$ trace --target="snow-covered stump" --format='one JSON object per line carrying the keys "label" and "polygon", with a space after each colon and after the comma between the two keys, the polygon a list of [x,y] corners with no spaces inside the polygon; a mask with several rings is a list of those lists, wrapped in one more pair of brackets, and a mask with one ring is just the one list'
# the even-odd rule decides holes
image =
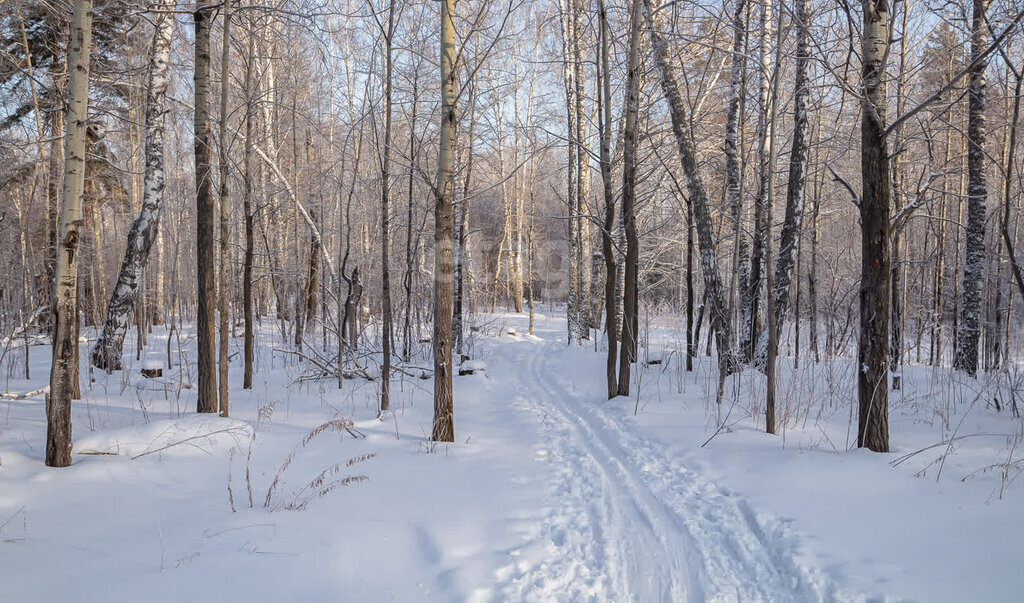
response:
{"label": "snow-covered stump", "polygon": [[465,360],[459,367],[458,375],[461,376],[473,375],[478,373],[482,374],[485,373],[486,368],[485,363],[481,360]]}
{"label": "snow-covered stump", "polygon": [[158,378],[162,377],[163,363],[158,360],[145,361],[141,370],[142,376],[149,379]]}

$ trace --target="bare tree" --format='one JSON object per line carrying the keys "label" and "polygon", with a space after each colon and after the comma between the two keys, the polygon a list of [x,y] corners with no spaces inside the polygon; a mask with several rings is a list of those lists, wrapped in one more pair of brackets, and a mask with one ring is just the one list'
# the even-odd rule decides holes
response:
{"label": "bare tree", "polygon": [[861,163],[862,193],[859,200],[862,246],[860,297],[860,331],[858,353],[858,447],[865,447],[877,452],[887,452],[889,448],[888,419],[888,353],[890,284],[890,178],[889,154],[886,139],[886,59],[888,54],[890,19],[888,0],[863,0],[862,76],[864,95],[861,120]]}
{"label": "bare tree", "polygon": [[243,165],[243,213],[245,241],[243,264],[243,317],[244,322],[243,333],[243,389],[252,389],[254,350],[253,299],[253,269],[255,254],[255,238],[253,198],[254,181],[252,159],[253,153],[255,84],[254,80],[255,62],[255,35],[251,28],[250,20],[250,29],[247,33],[247,54],[245,58],[246,66],[244,85],[246,98],[245,117],[245,133]]}
{"label": "bare tree", "polygon": [[979,346],[982,297],[982,284],[985,268],[985,231],[987,190],[985,173],[986,111],[987,82],[986,73],[988,62],[983,58],[988,51],[988,33],[987,12],[989,0],[973,0],[971,56],[969,79],[968,140],[968,209],[960,318],[956,335],[957,345],[953,368],[975,375],[978,369]]}
{"label": "bare tree", "polygon": [[810,8],[808,0],[795,0],[795,17],[797,33],[797,43],[795,77],[794,131],[790,156],[785,213],[773,283],[774,341],[766,329],[760,336],[754,364],[763,365],[767,360],[767,346],[778,345],[777,337],[786,315],[802,227],[809,142],[809,107],[810,85],[808,73],[810,58]]}
{"label": "bare tree", "polygon": [[164,3],[154,17],[154,33],[151,45],[145,115],[145,167],[142,206],[129,231],[128,242],[117,281],[114,286],[101,333],[92,350],[91,363],[101,370],[120,370],[122,349],[131,310],[138,297],[142,272],[148,262],[150,250],[158,235],[161,209],[165,189],[164,152],[167,77],[174,23],[173,14],[166,12],[170,4]]}
{"label": "bare tree", "polygon": [[732,330],[729,323],[725,291],[718,265],[716,237],[713,228],[707,193],[700,170],[687,112],[668,41],[664,35],[665,12],[662,0],[643,0],[655,61],[660,72],[663,92],[669,106],[673,131],[694,211],[694,215],[698,237],[700,261],[703,274],[709,314],[719,358],[720,372],[723,376],[736,370],[739,366],[732,345]]}
{"label": "bare tree", "polygon": [[390,287],[389,254],[390,250],[390,182],[392,138],[392,51],[395,26],[395,0],[389,0],[386,23],[378,23],[384,39],[384,140],[380,166],[381,170],[381,232],[382,262],[381,267],[382,289],[382,342],[383,352],[381,384],[380,413],[390,409],[390,388],[392,341],[392,313]]}
{"label": "bare tree", "polygon": [[434,413],[432,437],[433,441],[454,442],[452,383],[452,345],[453,219],[452,202],[455,131],[457,122],[456,105],[456,47],[453,21],[456,0],[443,0],[440,4],[440,62],[442,102],[441,106],[440,141],[437,176],[435,190],[434,309],[432,345],[434,356]]}
{"label": "bare tree", "polygon": [[637,335],[636,331],[638,303],[639,242],[637,234],[635,209],[636,193],[636,152],[637,146],[640,67],[639,52],[642,25],[641,0],[633,0],[631,7],[630,36],[627,70],[627,83],[623,123],[623,217],[627,242],[625,262],[625,275],[623,297],[623,311],[621,344],[619,358],[618,394],[628,396],[630,392],[630,364],[635,361]]}
{"label": "bare tree", "polygon": [[218,323],[218,378],[219,384],[218,395],[220,416],[227,417],[229,413],[229,389],[228,384],[229,360],[228,285],[228,229],[229,174],[227,133],[229,116],[228,111],[231,7],[231,0],[226,0],[223,5],[223,29],[221,63],[220,100],[220,109],[218,143],[219,155],[218,159],[219,177],[219,258]]}
{"label": "bare tree", "polygon": [[77,330],[78,296],[79,229],[83,219],[82,200],[85,181],[87,122],[88,118],[90,58],[92,27],[92,0],[75,0],[68,60],[69,79],[64,172],[64,182],[59,225],[55,292],[53,352],[50,379],[50,391],[46,398],[47,431],[45,465],[53,467],[64,467],[71,464],[71,400],[75,395],[78,374],[77,365],[78,334]]}
{"label": "bare tree", "polygon": [[[612,134],[612,115],[609,25],[605,0],[599,0],[599,27],[598,88],[600,95],[598,102],[600,147],[600,165],[603,187],[604,208],[605,212],[602,230],[602,251],[605,267],[604,303],[605,307],[605,331],[607,339],[607,360],[606,365],[607,395],[610,400],[619,394],[616,370],[617,358],[617,332],[615,316],[616,296],[616,286],[618,279],[616,257],[612,236],[616,215],[612,176],[611,138]],[[532,238],[532,214],[531,216],[531,240]],[[632,29],[638,31],[638,26]]]}

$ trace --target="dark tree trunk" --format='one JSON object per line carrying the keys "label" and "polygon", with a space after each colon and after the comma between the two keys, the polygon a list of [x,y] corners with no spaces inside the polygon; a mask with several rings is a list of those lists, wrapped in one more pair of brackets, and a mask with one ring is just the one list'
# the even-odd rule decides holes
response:
{"label": "dark tree trunk", "polygon": [[637,335],[636,330],[638,308],[637,289],[639,254],[635,212],[636,180],[636,155],[638,132],[639,83],[639,60],[641,28],[641,0],[633,0],[631,14],[631,28],[627,75],[626,99],[624,109],[623,164],[623,210],[626,239],[626,249],[623,297],[623,313],[618,382],[618,394],[628,396],[630,392],[630,364],[635,361]]}
{"label": "dark tree trunk", "polygon": [[476,86],[472,81],[469,85],[467,105],[469,113],[469,125],[465,147],[467,155],[463,182],[461,199],[459,203],[459,215],[456,239],[457,246],[454,269],[455,286],[453,306],[453,340],[455,352],[461,355],[464,351],[465,303],[465,277],[468,249],[468,242],[470,190],[473,168],[474,151],[473,144],[476,122]]}
{"label": "dark tree trunk", "polygon": [[618,277],[616,259],[612,238],[616,215],[612,176],[612,163],[610,146],[612,122],[611,109],[611,87],[607,9],[604,0],[599,0],[599,19],[600,37],[598,70],[600,99],[598,103],[600,136],[600,162],[605,210],[605,214],[602,232],[602,252],[605,268],[604,302],[605,306],[605,329],[608,345],[606,368],[607,394],[609,400],[618,395],[618,385],[616,372],[617,356],[617,334],[615,316],[615,291]]}
{"label": "dark tree trunk", "polygon": [[434,354],[434,413],[432,435],[432,441],[454,442],[454,432],[452,384],[452,352],[453,218],[452,213],[453,165],[457,117],[456,108],[456,47],[453,21],[455,10],[455,0],[442,0],[440,7],[440,63],[442,100],[437,180],[435,188],[435,217],[434,324],[432,342]]}
{"label": "dark tree trunk", "polygon": [[412,295],[414,251],[413,244],[414,196],[414,184],[416,149],[415,142],[416,123],[418,103],[418,69],[413,74],[412,102],[410,126],[409,160],[407,210],[406,253],[406,267],[403,282],[405,294],[405,310],[403,330],[403,360],[409,362],[411,355],[411,321],[413,310],[413,299]]}
{"label": "dark tree trunk", "polygon": [[219,148],[219,266],[218,315],[218,391],[220,416],[229,417],[229,385],[228,381],[229,363],[228,271],[228,197],[229,193],[228,180],[229,169],[228,162],[227,123],[229,118],[228,111],[231,1],[223,5],[223,30],[221,64],[220,119],[218,138]]}
{"label": "dark tree trunk", "polygon": [[862,74],[866,100],[862,102],[861,147],[862,194],[859,205],[862,235],[862,255],[860,297],[860,330],[858,352],[858,447],[865,447],[877,452],[887,452],[889,448],[888,423],[888,364],[890,281],[890,178],[889,155],[885,137],[885,117],[886,101],[885,60],[888,54],[889,11],[888,0],[865,0],[863,4],[863,56]]}
{"label": "dark tree trunk", "polygon": [[253,311],[253,288],[252,277],[254,257],[254,220],[252,199],[253,191],[252,157],[253,151],[253,144],[254,65],[255,61],[254,34],[248,31],[245,83],[246,103],[245,124],[243,202],[245,245],[243,264],[243,270],[244,362],[243,389],[252,389],[254,353]]}
{"label": "dark tree trunk", "polygon": [[[693,280],[694,230],[694,223],[692,204],[687,197],[687,226],[686,249],[686,371],[693,372],[693,360],[697,353],[697,342],[698,334],[694,332],[694,284]],[[697,327],[699,331],[699,322]]]}
{"label": "dark tree trunk", "polygon": [[759,46],[758,50],[759,64],[758,123],[757,127],[759,175],[756,195],[754,201],[754,228],[748,279],[744,286],[740,346],[744,359],[748,361],[753,358],[755,345],[761,330],[761,293],[768,232],[770,228],[770,212],[765,210],[773,191],[768,175],[768,165],[771,159],[770,147],[772,140],[769,131],[771,127],[769,112],[770,68],[770,45],[772,21],[772,0],[764,0],[760,3],[759,26]]}
{"label": "dark tree trunk", "polygon": [[988,46],[988,25],[986,19],[988,0],[973,0],[973,11],[971,53],[972,67],[970,71],[968,127],[968,209],[960,318],[956,335],[957,339],[954,368],[975,376],[978,369],[979,346],[982,298],[982,282],[984,277],[985,261],[986,181],[985,175],[986,109],[987,82],[986,78],[987,60],[979,60]]}
{"label": "dark tree trunk", "polygon": [[380,413],[390,409],[390,385],[392,342],[392,315],[389,262],[390,258],[390,191],[392,104],[392,45],[394,30],[394,22],[395,0],[389,0],[387,30],[385,34],[385,87],[384,146],[381,164],[381,200],[382,222],[381,235],[382,257],[382,363]]}
{"label": "dark tree trunk", "polygon": [[209,105],[210,71],[210,41],[212,6],[207,2],[201,2],[194,12],[195,33],[194,108],[194,146],[196,191],[197,291],[198,295],[197,312],[198,383],[197,402],[197,413],[217,412],[217,400],[215,332],[215,309],[216,293],[214,272],[216,259],[214,234],[215,210],[212,193],[211,144]]}

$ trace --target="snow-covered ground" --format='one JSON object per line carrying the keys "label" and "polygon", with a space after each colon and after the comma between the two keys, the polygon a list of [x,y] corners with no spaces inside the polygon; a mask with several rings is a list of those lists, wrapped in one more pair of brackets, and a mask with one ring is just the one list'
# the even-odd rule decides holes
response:
{"label": "snow-covered ground", "polygon": [[[681,371],[678,332],[653,328],[642,358],[663,361],[640,368],[632,397],[604,400],[604,357],[590,348],[566,348],[564,318],[540,316],[532,337],[523,315],[486,315],[472,341],[475,374],[455,378],[455,444],[430,443],[431,382],[413,368],[392,386],[392,413],[376,419],[378,383],[357,378],[344,382],[298,380],[307,367],[277,352],[268,324],[253,390],[242,391],[239,357],[232,362],[231,419],[194,415],[195,395],[177,365],[157,379],[142,379],[140,369],[165,358],[166,334],[155,332],[141,362],[128,353],[124,373],[94,374],[73,406],[75,464],[62,470],[42,467],[45,421],[42,396],[0,402],[0,600],[162,601],[203,600],[290,601],[487,600],[786,601],[851,600],[1014,601],[1024,592],[1020,465],[1020,421],[1008,410],[1011,382],[973,381],[919,367],[906,368],[904,390],[892,397],[892,454],[881,455],[850,449],[855,433],[850,362],[840,361],[783,369],[779,392],[780,436],[762,434],[764,378],[751,370],[728,380],[722,405],[715,405],[713,360],[701,357],[693,374]],[[15,379],[18,368],[4,365],[0,391],[29,392],[45,385],[48,375],[49,347],[31,347],[32,380]]]}

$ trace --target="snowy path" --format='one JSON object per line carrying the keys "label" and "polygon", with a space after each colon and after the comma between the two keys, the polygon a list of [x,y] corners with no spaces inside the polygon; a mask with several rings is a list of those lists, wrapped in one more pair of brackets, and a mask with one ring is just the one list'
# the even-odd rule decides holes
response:
{"label": "snowy path", "polygon": [[506,588],[505,593],[527,599],[541,598],[657,601],[818,600],[835,598],[822,584],[826,582],[818,572],[802,567],[793,560],[792,539],[782,521],[763,526],[744,500],[730,495],[698,474],[669,461],[656,444],[609,417],[601,408],[603,401],[576,392],[571,381],[574,372],[571,363],[559,363],[560,342],[519,344],[518,353],[506,356],[519,370],[517,403],[527,402],[532,412],[542,417],[547,430],[536,450],[537,458],[555,464],[556,474],[543,537],[548,538],[548,561],[526,572]]}

